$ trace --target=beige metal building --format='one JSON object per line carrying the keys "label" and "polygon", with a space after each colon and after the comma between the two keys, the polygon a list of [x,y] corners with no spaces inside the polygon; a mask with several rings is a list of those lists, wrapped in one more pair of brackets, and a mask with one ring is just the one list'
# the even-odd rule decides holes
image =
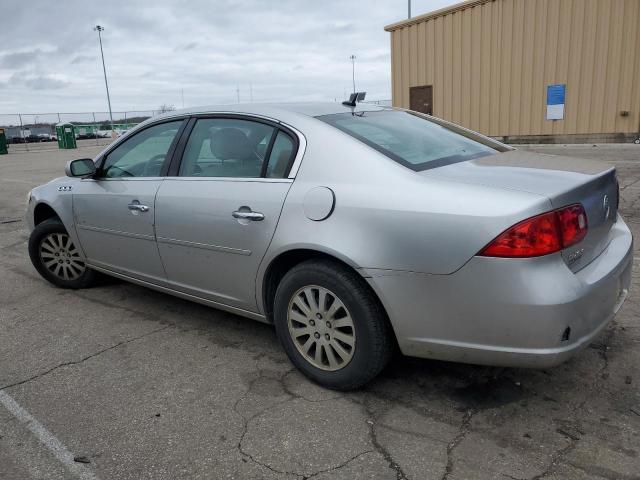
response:
{"label": "beige metal building", "polygon": [[640,0],[473,0],[384,27],[391,33],[392,84],[393,105],[429,113],[492,136],[509,137],[508,141],[628,141],[638,138],[640,129]]}

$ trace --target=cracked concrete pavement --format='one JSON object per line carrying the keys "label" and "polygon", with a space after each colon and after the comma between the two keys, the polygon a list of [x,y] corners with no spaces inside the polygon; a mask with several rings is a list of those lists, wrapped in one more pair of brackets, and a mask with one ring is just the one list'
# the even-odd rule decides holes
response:
{"label": "cracked concrete pavement", "polygon": [[[308,381],[292,368],[269,326],[115,280],[85,291],[61,291],[44,282],[30,265],[26,249],[27,231],[21,222],[27,190],[63,173],[65,160],[96,154],[95,146],[72,151],[13,153],[0,160],[0,388],[31,414],[74,455],[88,457],[82,467],[102,479],[176,479],[180,478],[313,479],[624,479],[640,478],[640,324],[640,279],[636,262],[631,295],[614,321],[591,346],[561,367],[541,371],[482,367],[397,357],[381,376],[361,391],[342,393],[325,390]],[[4,479],[75,478],[31,433],[0,404],[0,476]],[[632,145],[538,146],[538,151],[594,158],[617,165],[622,193],[621,209],[637,238],[640,231],[640,147]]]}

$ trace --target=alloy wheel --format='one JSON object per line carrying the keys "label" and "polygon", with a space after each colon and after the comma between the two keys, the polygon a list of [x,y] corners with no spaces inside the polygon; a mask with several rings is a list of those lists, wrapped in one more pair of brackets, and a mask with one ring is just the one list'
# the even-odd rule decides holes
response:
{"label": "alloy wheel", "polygon": [[356,334],[353,320],[347,308],[334,292],[320,286],[312,285],[303,287],[296,291],[289,302],[287,320],[289,333],[299,353],[312,365],[323,370],[334,371],[344,368],[352,359],[355,351]]}
{"label": "alloy wheel", "polygon": [[79,252],[71,240],[68,234],[64,233],[50,233],[41,240],[39,248],[39,254],[43,265],[54,275],[60,279],[68,281],[77,279],[82,276],[86,269],[85,263],[81,259]]}

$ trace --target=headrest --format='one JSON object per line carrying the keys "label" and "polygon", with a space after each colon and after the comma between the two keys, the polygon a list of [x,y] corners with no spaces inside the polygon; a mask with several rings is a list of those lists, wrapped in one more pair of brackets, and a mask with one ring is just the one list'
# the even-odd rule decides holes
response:
{"label": "headrest", "polygon": [[223,128],[211,134],[210,139],[210,148],[213,155],[217,158],[222,160],[233,159],[242,160],[250,158],[253,151],[250,141],[242,130],[235,128]]}

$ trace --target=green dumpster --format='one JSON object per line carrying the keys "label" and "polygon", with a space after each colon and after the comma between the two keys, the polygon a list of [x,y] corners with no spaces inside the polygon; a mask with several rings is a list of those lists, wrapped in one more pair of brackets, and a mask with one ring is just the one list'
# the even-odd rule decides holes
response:
{"label": "green dumpster", "polygon": [[8,154],[7,144],[5,132],[4,128],[0,128],[0,155],[7,154]]}
{"label": "green dumpster", "polygon": [[61,122],[56,125],[56,133],[59,149],[72,149],[77,148],[75,132],[75,128],[74,124]]}

